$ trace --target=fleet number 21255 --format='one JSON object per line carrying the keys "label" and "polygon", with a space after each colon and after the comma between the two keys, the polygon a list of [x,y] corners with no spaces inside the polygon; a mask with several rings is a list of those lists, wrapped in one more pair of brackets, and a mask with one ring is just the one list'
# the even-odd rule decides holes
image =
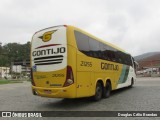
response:
{"label": "fleet number 21255", "polygon": [[82,61],[81,62],[80,66],[81,64],[81,66],[92,67],[92,62]]}

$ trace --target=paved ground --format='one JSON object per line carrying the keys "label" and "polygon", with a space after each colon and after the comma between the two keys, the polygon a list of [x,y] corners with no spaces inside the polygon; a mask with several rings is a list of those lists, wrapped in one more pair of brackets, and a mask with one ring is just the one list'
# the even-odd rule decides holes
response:
{"label": "paved ground", "polygon": [[[89,98],[77,99],[63,99],[45,98],[34,96],[32,95],[31,90],[31,86],[29,82],[13,84],[0,85],[0,111],[90,111],[88,110],[97,111],[157,111],[155,110],[160,111],[160,78],[153,78],[148,77],[144,78],[137,78],[137,82],[134,88],[127,88],[115,91],[113,91],[111,97],[107,99],[102,99],[101,101],[97,102],[92,102]],[[96,119],[103,119],[101,118],[93,118]],[[117,118],[120,119],[126,119],[124,118]],[[79,118],[82,119],[86,119],[84,118]],[[60,119],[64,119],[66,118],[62,118]],[[69,119],[73,119],[75,118],[71,118]],[[135,118],[131,118],[129,119],[133,119]]]}

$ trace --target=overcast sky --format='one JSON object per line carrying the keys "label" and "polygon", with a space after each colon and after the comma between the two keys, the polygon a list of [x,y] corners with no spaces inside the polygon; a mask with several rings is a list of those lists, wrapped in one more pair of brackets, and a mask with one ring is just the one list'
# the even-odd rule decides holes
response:
{"label": "overcast sky", "polygon": [[17,42],[23,44],[31,40],[33,34],[38,30],[52,26],[67,24],[75,26],[80,28],[104,40],[114,44],[122,48],[133,55],[133,56],[148,52],[160,51],[160,0],[0,0],[0,41],[3,45],[7,43],[13,42]]}

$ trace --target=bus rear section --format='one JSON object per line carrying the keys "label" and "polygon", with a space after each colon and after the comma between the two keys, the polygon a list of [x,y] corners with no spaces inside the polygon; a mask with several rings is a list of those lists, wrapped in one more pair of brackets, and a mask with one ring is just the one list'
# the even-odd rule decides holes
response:
{"label": "bus rear section", "polygon": [[41,31],[36,32],[33,36],[31,44],[31,68],[32,88],[33,94],[36,95],[45,97],[66,98],[72,98],[76,97],[76,92],[75,87],[76,89],[73,73],[72,67],[67,65],[67,26],[56,26],[58,27],[53,27],[41,30]]}

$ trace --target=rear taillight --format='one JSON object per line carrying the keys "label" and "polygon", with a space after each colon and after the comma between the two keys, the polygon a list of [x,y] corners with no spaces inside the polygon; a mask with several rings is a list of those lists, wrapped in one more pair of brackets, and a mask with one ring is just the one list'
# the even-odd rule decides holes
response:
{"label": "rear taillight", "polygon": [[64,87],[68,86],[74,83],[74,79],[73,72],[71,66],[67,66],[67,69],[66,80],[63,86]]}
{"label": "rear taillight", "polygon": [[35,86],[35,82],[34,81],[32,69],[31,70],[31,82],[33,86]]}

